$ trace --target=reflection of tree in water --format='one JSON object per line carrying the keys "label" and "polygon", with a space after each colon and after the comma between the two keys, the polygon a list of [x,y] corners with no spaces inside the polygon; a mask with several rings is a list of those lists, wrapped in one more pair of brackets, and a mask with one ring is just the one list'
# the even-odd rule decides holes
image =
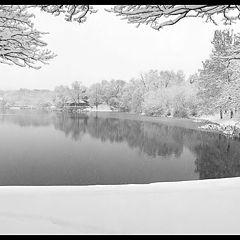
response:
{"label": "reflection of tree in water", "polygon": [[23,111],[9,111],[9,110],[0,115],[0,122],[11,122],[19,126],[23,127],[27,127],[32,126],[37,127],[48,126],[52,124],[52,118],[54,114],[50,114],[47,112],[41,111],[41,112]]}
{"label": "reflection of tree in water", "polygon": [[160,156],[166,156],[175,155],[176,157],[180,156],[183,150],[183,146],[187,147],[196,157],[195,163],[196,165],[196,170],[199,174],[201,179],[240,176],[240,141],[229,140],[225,137],[218,134],[171,126],[164,124],[108,117],[88,116],[84,114],[57,114],[53,113],[29,114],[20,114],[14,115],[1,115],[0,122],[12,122],[20,126],[45,126],[54,125],[55,129],[59,130],[64,132],[66,136],[70,136],[74,141],[79,141],[84,134],[87,134],[102,141],[121,142],[127,143],[129,147],[140,150],[148,155],[153,157]]}
{"label": "reflection of tree in water", "polygon": [[[158,155],[161,156],[168,156],[173,154],[177,156],[181,155],[183,147],[181,128],[175,128],[164,125],[160,125],[155,123],[146,122],[142,122],[134,120],[119,119],[113,118],[108,118],[90,117],[88,118],[83,116],[77,117],[75,116],[71,117],[60,115],[55,120],[55,128],[64,131],[67,135],[72,134],[72,136],[78,136],[82,133],[88,132],[92,137],[100,139],[103,142],[107,141],[114,142],[125,142],[132,148],[137,148],[149,155],[154,157]],[[76,140],[78,138],[72,138]]]}
{"label": "reflection of tree in water", "polygon": [[93,137],[100,139],[102,141],[121,142],[125,142],[132,148],[137,148],[152,157],[159,156],[169,156],[174,154],[177,157],[181,155],[184,146],[188,147],[197,157],[195,162],[196,166],[196,170],[200,175],[200,179],[240,176],[240,142],[227,139],[227,138],[219,134],[199,131],[177,127],[170,126],[163,124],[115,118],[104,118],[95,116],[97,117],[90,117],[78,127],[76,119],[67,117],[62,124],[70,125],[68,127],[64,126],[61,130],[72,132],[76,131],[77,132],[81,131],[86,132]]}
{"label": "reflection of tree in water", "polygon": [[74,114],[59,114],[54,117],[54,125],[55,129],[60,130],[64,132],[66,136],[69,136],[70,135],[72,139],[76,141],[81,139],[84,134],[86,133],[86,129],[88,120],[88,116],[81,114],[81,115],[72,113]]}
{"label": "reflection of tree in water", "polygon": [[214,137],[206,135],[203,142],[195,147],[195,152],[197,156],[196,161],[196,172],[199,172],[200,179],[207,179],[229,177],[240,176],[240,142],[228,139],[224,136],[219,135]]}

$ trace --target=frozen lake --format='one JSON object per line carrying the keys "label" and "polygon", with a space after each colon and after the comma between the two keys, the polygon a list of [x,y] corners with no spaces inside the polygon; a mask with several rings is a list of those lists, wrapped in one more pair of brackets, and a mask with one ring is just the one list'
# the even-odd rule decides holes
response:
{"label": "frozen lake", "polygon": [[0,185],[33,185],[85,185],[136,184],[218,178],[240,176],[240,141],[230,140],[218,134],[176,126],[161,122],[144,120],[127,113],[102,113],[70,114],[29,111],[9,111],[0,114]]}

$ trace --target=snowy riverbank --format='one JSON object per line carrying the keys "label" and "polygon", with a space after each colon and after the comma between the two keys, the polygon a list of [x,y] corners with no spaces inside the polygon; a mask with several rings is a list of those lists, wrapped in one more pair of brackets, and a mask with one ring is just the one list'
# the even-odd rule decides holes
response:
{"label": "snowy riverbank", "polygon": [[239,221],[240,211],[239,207],[240,197],[239,186],[240,188],[240,178],[224,179],[180,182],[162,183],[156,183],[145,185],[92,186],[76,187],[0,187],[0,233],[3,234],[240,234]]}
{"label": "snowy riverbank", "polygon": [[225,117],[222,119],[220,119],[219,115],[204,115],[202,116],[197,118],[193,118],[193,121],[196,122],[201,122],[206,124],[199,126],[200,129],[203,129],[207,130],[220,132],[224,134],[225,135],[233,137],[240,137],[240,117],[238,116],[234,118],[230,119],[226,117]]}

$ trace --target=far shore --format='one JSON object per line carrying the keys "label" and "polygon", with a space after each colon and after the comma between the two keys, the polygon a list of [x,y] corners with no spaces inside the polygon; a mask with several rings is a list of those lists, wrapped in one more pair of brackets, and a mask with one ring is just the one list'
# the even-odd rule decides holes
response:
{"label": "far shore", "polygon": [[[103,108],[104,109],[100,109],[96,110],[96,109],[89,111],[83,111],[80,113],[84,113],[88,115],[98,115],[104,118],[105,117],[112,117],[114,116],[121,119],[137,120],[141,121],[161,123],[166,125],[191,129],[200,131],[211,132],[222,133],[219,131],[210,129],[206,129],[200,128],[203,126],[208,123],[217,124],[223,124],[231,126],[239,122],[237,118],[230,119],[225,117],[224,119],[220,119],[218,115],[206,115],[197,117],[181,118],[172,117],[156,116],[149,116],[137,113],[129,112],[125,112],[113,111],[109,109]],[[27,111],[32,111],[38,110],[44,110],[42,109],[27,109]],[[15,114],[4,113],[0,113],[0,115],[13,115]],[[20,109],[16,111],[26,111],[21,109]],[[58,110],[53,110],[54,112],[58,112]]]}
{"label": "far shore", "polygon": [[179,127],[196,130],[200,131],[215,132],[219,132],[217,131],[207,129],[203,129],[199,128],[207,123],[214,123],[214,121],[212,121],[206,118],[197,117],[183,118],[156,116],[149,116],[143,115],[136,113],[124,112],[104,111],[93,111],[91,112],[87,112],[87,114],[96,115],[98,115],[102,117],[111,117],[115,116],[118,118],[123,119],[136,120],[143,121],[160,123],[171,126]]}
{"label": "far shore", "polygon": [[108,113],[110,112],[111,116],[115,115],[119,118],[129,119],[134,120],[146,121],[162,123],[166,125],[185,128],[190,129],[208,132],[213,132],[223,134],[223,131],[217,130],[218,129],[205,128],[203,127],[207,125],[205,124],[217,125],[227,127],[235,127],[237,124],[240,132],[240,116],[238,115],[237,115],[231,119],[227,116],[224,115],[222,119],[221,120],[219,114],[209,115],[204,115],[196,117],[190,116],[192,117],[186,118],[167,117],[161,116],[148,116],[143,114],[126,112],[126,113],[123,118],[122,113],[122,112],[115,111],[100,111],[94,110],[96,111],[89,111],[92,113],[98,114],[98,113],[102,115],[102,118],[105,114],[105,116],[109,116]]}

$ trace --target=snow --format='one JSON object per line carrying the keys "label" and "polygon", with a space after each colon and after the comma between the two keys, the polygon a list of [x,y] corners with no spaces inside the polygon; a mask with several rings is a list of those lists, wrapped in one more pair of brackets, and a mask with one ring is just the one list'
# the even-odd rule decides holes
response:
{"label": "snow", "polygon": [[229,116],[225,114],[224,115],[222,119],[221,120],[219,114],[214,114],[216,115],[203,115],[199,117],[193,117],[193,122],[200,122],[205,123],[207,124],[198,127],[198,128],[207,130],[211,130],[223,133],[225,135],[239,137],[240,135],[240,115],[238,114],[233,118],[229,118]]}
{"label": "snow", "polygon": [[91,109],[90,107],[85,109],[88,111],[91,112],[112,112],[111,108],[107,105],[105,104],[100,104],[97,109],[94,105]]}
{"label": "snow", "polygon": [[0,187],[0,233],[3,234],[239,234],[240,230],[239,226],[240,212],[239,204],[240,200],[240,178],[221,179],[178,182],[155,183],[143,185],[87,186],[27,187],[22,186],[20,187]]}
{"label": "snow", "polygon": [[238,123],[239,123],[239,115],[238,115],[235,117],[231,119],[230,120],[229,116],[224,116],[221,120],[219,114],[215,114],[217,115],[203,115],[195,119],[197,120],[194,121],[199,121],[203,120],[204,122],[204,120],[211,121],[211,122],[223,125],[229,125],[233,126]]}

